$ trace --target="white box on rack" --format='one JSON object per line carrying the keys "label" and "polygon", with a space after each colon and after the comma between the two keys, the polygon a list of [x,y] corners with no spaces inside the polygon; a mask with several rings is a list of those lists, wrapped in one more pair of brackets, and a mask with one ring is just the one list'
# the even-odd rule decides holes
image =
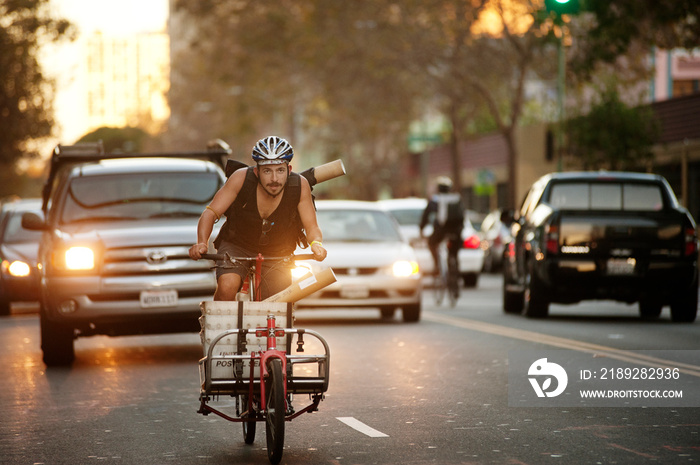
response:
{"label": "white box on rack", "polygon": [[[285,328],[293,326],[292,303],[280,302],[228,301],[206,301],[201,303],[200,308],[203,315],[199,318],[201,329],[200,336],[202,341],[204,355],[208,355],[208,350],[214,339],[227,330],[236,329],[246,329],[250,331],[246,337],[247,343],[243,355],[248,355],[252,352],[257,352],[267,348],[267,337],[255,337],[255,328],[266,328],[268,315],[273,314],[276,320],[275,326]],[[234,333],[224,337],[212,348],[212,356],[239,354],[238,334]],[[214,360],[212,364],[212,379],[234,378],[234,362],[230,360]],[[277,337],[277,348],[285,351],[287,337]],[[250,360],[244,360],[244,367],[243,376],[248,377]]]}

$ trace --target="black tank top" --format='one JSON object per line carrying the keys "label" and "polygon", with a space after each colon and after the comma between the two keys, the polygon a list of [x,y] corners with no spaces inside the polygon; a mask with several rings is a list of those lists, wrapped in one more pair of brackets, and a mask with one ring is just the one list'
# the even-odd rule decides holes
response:
{"label": "black tank top", "polygon": [[217,247],[224,241],[243,248],[253,254],[261,253],[267,256],[284,256],[292,254],[296,248],[299,235],[300,225],[298,214],[298,206],[301,194],[300,175],[294,172],[290,173],[279,205],[267,219],[268,223],[266,235],[267,239],[263,245],[260,240],[262,235],[263,221],[258,211],[257,204],[257,189],[258,181],[252,167],[248,167],[246,174],[246,178],[236,199],[225,213],[227,219],[214,243]]}

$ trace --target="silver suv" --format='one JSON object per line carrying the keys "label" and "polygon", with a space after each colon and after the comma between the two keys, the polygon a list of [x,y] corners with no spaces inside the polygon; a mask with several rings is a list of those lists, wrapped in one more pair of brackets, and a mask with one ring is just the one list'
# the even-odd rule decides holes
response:
{"label": "silver suv", "polygon": [[71,364],[75,356],[73,343],[76,338],[100,334],[109,336],[198,331],[199,302],[211,298],[215,289],[215,278],[208,262],[189,260],[188,249],[195,239],[197,221],[202,211],[225,181],[223,162],[228,152],[224,146],[196,153],[105,155],[101,144],[82,144],[74,146],[57,146],[52,156],[50,174],[43,193],[44,220],[34,213],[25,213],[22,223],[24,228],[44,231],[37,256],[41,279],[40,311],[41,345],[46,366]]}

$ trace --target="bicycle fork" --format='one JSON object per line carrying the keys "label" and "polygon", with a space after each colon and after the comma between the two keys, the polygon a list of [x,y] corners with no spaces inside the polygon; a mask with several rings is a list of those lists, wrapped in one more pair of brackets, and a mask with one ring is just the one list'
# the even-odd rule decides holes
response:
{"label": "bicycle fork", "polygon": [[256,328],[256,337],[267,337],[267,348],[264,352],[260,354],[260,370],[261,408],[264,412],[266,408],[266,392],[265,381],[269,378],[268,365],[268,361],[276,358],[280,360],[282,367],[284,398],[287,399],[287,363],[285,353],[281,351],[277,350],[277,337],[281,337],[285,335],[284,329],[276,328],[276,317],[272,314],[267,315],[267,324],[266,328]]}

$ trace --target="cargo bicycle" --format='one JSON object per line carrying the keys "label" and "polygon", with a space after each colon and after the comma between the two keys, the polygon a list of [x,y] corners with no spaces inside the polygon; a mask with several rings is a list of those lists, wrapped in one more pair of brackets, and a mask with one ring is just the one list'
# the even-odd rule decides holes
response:
{"label": "cargo bicycle", "polygon": [[[257,422],[265,422],[268,458],[273,465],[281,461],[284,445],[285,423],[304,413],[317,411],[329,384],[330,349],[324,338],[315,331],[293,327],[293,303],[274,301],[261,301],[262,262],[287,262],[314,258],[313,254],[301,254],[288,257],[233,257],[227,254],[202,254],[202,258],[217,261],[217,267],[233,266],[237,261],[253,261],[243,287],[248,289],[248,298],[234,301],[202,302],[201,333],[205,356],[199,361],[200,383],[200,407],[198,412],[204,415],[215,414],[229,421],[242,423],[245,444],[254,443]],[[220,398],[229,396],[235,398],[235,414],[226,413],[212,404]],[[328,285],[309,274],[297,281],[296,287],[319,288]],[[310,336],[317,341],[322,353],[314,355],[304,355],[305,336]],[[310,403],[297,412],[292,404],[294,394],[307,395]],[[294,341],[295,353],[291,353]]]}

